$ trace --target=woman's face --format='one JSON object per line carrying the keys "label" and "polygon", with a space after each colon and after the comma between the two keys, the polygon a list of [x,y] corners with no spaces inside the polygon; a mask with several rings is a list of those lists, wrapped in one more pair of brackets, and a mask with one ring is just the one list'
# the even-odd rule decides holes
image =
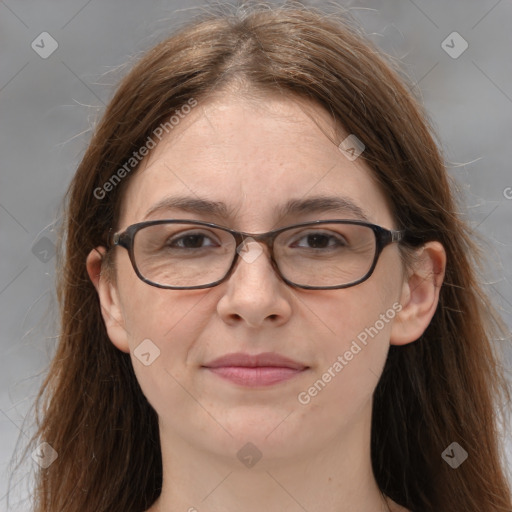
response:
{"label": "woman's face", "polygon": [[[118,326],[108,332],[116,347],[131,354],[134,369],[143,392],[159,416],[162,439],[177,440],[195,449],[233,457],[249,441],[266,457],[299,457],[323,452],[342,440],[350,446],[369,432],[372,395],[382,371],[390,343],[390,333],[402,291],[403,271],[396,243],[385,248],[371,277],[359,285],[345,289],[313,290],[291,288],[273,271],[266,249],[253,260],[240,258],[230,278],[216,287],[192,290],[158,289],[137,278],[125,249],[116,247],[116,284],[112,285],[114,305],[110,310]],[[389,229],[395,228],[386,198],[371,177],[371,173],[361,159],[350,160],[301,109],[298,102],[270,97],[258,103],[232,97],[201,103],[185,116],[150,154],[128,184],[123,201],[119,230],[141,221],[156,219],[192,219],[212,222],[241,231],[258,233],[297,223],[323,219],[360,219],[354,209],[307,212],[279,218],[277,210],[291,200],[301,201],[318,195],[345,198],[365,212],[369,221]],[[226,378],[206,366],[215,359],[233,353],[257,354],[272,353],[297,361],[304,370],[282,372],[290,378],[276,382],[249,386]],[[147,215],[154,205],[169,197],[179,196],[225,203],[231,215],[185,211],[163,207]],[[329,114],[311,105],[323,127],[333,133]],[[137,357],[144,341],[143,349],[146,365]]]}

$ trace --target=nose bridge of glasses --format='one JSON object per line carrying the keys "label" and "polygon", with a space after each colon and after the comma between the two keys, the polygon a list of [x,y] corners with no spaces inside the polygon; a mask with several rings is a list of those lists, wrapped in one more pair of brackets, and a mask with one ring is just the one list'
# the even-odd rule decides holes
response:
{"label": "nose bridge of glasses", "polygon": [[[270,256],[272,253],[274,237],[273,233],[271,232],[257,234],[253,234],[245,232],[240,232],[236,238],[236,251],[245,261],[252,262],[263,252]],[[245,256],[252,252],[254,255],[250,258]]]}
{"label": "nose bridge of glasses", "polygon": [[232,270],[236,270],[239,265],[241,260],[248,264],[252,264],[258,259],[262,260],[260,257],[264,252],[269,260],[266,263],[279,273],[279,270],[274,262],[273,243],[276,235],[272,232],[268,232],[256,234],[245,232],[237,232],[236,234],[231,232],[235,239],[235,252]]}

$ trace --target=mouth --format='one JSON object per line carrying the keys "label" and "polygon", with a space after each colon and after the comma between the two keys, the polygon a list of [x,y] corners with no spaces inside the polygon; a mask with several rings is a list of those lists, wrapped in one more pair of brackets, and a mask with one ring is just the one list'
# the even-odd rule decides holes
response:
{"label": "mouth", "polygon": [[266,352],[256,355],[252,355],[241,353],[235,353],[220,357],[202,366],[219,377],[239,385],[248,387],[267,386],[288,380],[306,371],[309,367],[301,363],[275,353]]}

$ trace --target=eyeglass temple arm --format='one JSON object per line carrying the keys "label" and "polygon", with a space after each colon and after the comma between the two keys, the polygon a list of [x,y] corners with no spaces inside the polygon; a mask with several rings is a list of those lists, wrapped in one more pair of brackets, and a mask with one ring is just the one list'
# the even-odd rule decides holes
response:
{"label": "eyeglass temple arm", "polygon": [[113,233],[113,229],[112,227],[109,231],[108,238],[108,243],[109,247],[113,247],[117,245],[123,246],[124,247],[128,249],[129,247],[129,242],[130,241],[125,238],[126,233],[121,232]]}
{"label": "eyeglass temple arm", "polygon": [[390,230],[391,238],[391,242],[398,242],[403,240],[405,236],[405,231],[402,231]]}

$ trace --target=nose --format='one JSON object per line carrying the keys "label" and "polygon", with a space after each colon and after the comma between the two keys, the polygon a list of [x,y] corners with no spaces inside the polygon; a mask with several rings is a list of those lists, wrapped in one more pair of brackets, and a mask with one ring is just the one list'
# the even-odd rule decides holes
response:
{"label": "nose", "polygon": [[281,324],[288,320],[291,313],[288,286],[280,278],[273,268],[270,258],[270,251],[264,244],[256,241],[252,238],[247,238],[237,249],[239,256],[234,269],[227,281],[226,292],[218,303],[218,312],[227,323],[245,322],[250,328],[261,327],[264,323]]}

